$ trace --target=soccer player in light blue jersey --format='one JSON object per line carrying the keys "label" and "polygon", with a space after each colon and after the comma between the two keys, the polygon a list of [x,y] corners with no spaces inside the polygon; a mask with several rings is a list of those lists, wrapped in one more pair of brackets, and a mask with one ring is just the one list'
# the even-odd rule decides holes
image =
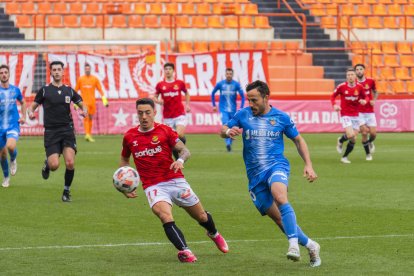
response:
{"label": "soccer player in light blue jersey", "polygon": [[306,142],[299,133],[290,117],[285,113],[273,107],[269,103],[270,92],[267,84],[261,81],[255,81],[246,87],[247,98],[250,106],[239,111],[227,124],[222,127],[221,136],[234,139],[242,130],[243,146],[243,157],[249,182],[249,190],[253,203],[262,215],[267,215],[276,222],[288,238],[289,244],[287,258],[296,261],[300,261],[300,253],[298,244],[305,246],[309,252],[311,266],[315,267],[321,265],[321,260],[319,256],[320,248],[319,244],[307,237],[297,224],[295,213],[288,200],[287,194],[288,190],[288,180],[290,172],[290,166],[288,160],[283,156],[284,148],[283,134],[293,141],[297,148],[299,154],[305,162],[304,175],[310,183],[316,180],[317,176],[313,168]]}
{"label": "soccer player in light blue jersey", "polygon": [[[17,155],[17,150],[16,146],[20,132],[20,124],[25,123],[26,105],[23,97],[19,88],[13,85],[9,84],[9,67],[6,65],[0,65],[0,115],[1,119],[0,124],[0,133],[1,165],[4,177],[2,184],[3,187],[7,188],[10,184],[9,169],[9,165],[7,157],[7,152],[9,153],[10,159],[10,174],[15,176],[17,169],[17,163],[16,159]],[[20,101],[23,116],[20,119],[19,116],[16,101]]]}
{"label": "soccer player in light blue jersey", "polygon": [[[220,91],[219,105],[219,109],[221,117],[222,123],[224,125],[234,116],[237,110],[237,92],[241,98],[240,110],[244,107],[244,94],[242,89],[240,85],[237,81],[233,80],[233,68],[226,68],[226,79],[221,81],[217,83],[212,92],[211,98],[214,112],[217,111],[215,99],[215,95],[217,91]],[[232,138],[225,138],[226,146],[228,152],[231,152]]]}

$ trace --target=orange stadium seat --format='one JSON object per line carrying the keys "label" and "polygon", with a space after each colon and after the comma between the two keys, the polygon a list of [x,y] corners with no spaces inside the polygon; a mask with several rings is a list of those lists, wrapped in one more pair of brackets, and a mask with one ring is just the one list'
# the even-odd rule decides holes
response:
{"label": "orange stadium seat", "polygon": [[396,79],[401,80],[410,80],[413,78],[410,75],[409,71],[407,67],[397,67],[399,68],[395,68],[395,75]]}
{"label": "orange stadium seat", "polygon": [[97,27],[109,27],[111,26],[109,18],[110,17],[104,14],[102,15],[98,15],[96,18],[96,23]]}
{"label": "orange stadium seat", "polygon": [[403,81],[396,80],[398,81],[394,81],[391,83],[392,89],[392,91],[395,93],[406,93],[407,91],[406,87],[405,86],[405,82]]}
{"label": "orange stadium seat", "polygon": [[163,28],[170,28],[174,23],[174,17],[167,15],[164,15],[160,16],[160,27]]}
{"label": "orange stadium seat", "polygon": [[75,3],[70,3],[69,8],[71,14],[83,14],[84,12],[84,8],[83,4],[78,2],[73,2]]}
{"label": "orange stadium seat", "polygon": [[177,14],[179,13],[178,4],[176,3],[167,3],[165,6],[166,13],[169,14]]}
{"label": "orange stadium seat", "polygon": [[351,45],[352,51],[355,53],[365,53],[365,54],[367,53],[366,44],[365,42],[361,41],[353,41]]}
{"label": "orange stadium seat", "polygon": [[397,49],[398,53],[403,54],[412,54],[411,46],[411,42],[403,41],[398,41],[397,44]]}
{"label": "orange stadium seat", "polygon": [[376,67],[383,67],[384,65],[383,60],[383,56],[382,54],[380,55],[372,55],[372,65]]}
{"label": "orange stadium seat", "polygon": [[221,16],[208,16],[207,21],[209,29],[210,28],[222,28],[223,26],[221,22]]}
{"label": "orange stadium seat", "polygon": [[272,54],[286,54],[286,50],[285,43],[282,41],[271,41],[270,45],[270,49]]}
{"label": "orange stadium seat", "polygon": [[355,9],[355,5],[349,4],[347,5],[342,5],[341,8],[341,13],[344,15],[356,15]]}
{"label": "orange stadium seat", "polygon": [[243,13],[241,4],[235,4],[233,5],[234,7],[234,13],[239,15],[243,14],[247,14],[245,13]]}
{"label": "orange stadium seat", "polygon": [[357,16],[355,17],[351,17],[351,24],[352,28],[363,29],[367,28],[366,18],[361,16]]}
{"label": "orange stadium seat", "polygon": [[150,13],[153,14],[162,14],[163,12],[163,5],[160,3],[151,3],[149,4],[150,8]]}
{"label": "orange stadium seat", "polygon": [[404,8],[404,15],[414,16],[414,5],[405,5]]}
{"label": "orange stadium seat", "polygon": [[376,81],[376,87],[378,92],[381,93],[389,93],[390,91],[389,86],[387,81]]}
{"label": "orange stadium seat", "polygon": [[336,21],[336,17],[322,17],[320,23],[322,28],[327,28],[329,29],[336,28],[337,24]]}
{"label": "orange stadium seat", "polygon": [[210,4],[204,3],[200,3],[202,4],[197,4],[197,14],[211,14],[212,12],[211,13],[211,8]]}
{"label": "orange stadium seat", "polygon": [[16,26],[19,28],[29,28],[33,27],[31,23],[31,16],[23,15],[17,15],[16,18]]}
{"label": "orange stadium seat", "polygon": [[130,15],[128,18],[128,23],[129,27],[134,28],[142,28],[144,26],[143,23],[142,16],[140,15]]}
{"label": "orange stadium seat", "polygon": [[[34,3],[30,2],[25,2],[27,3],[22,3],[21,6],[21,13],[26,14],[34,13],[36,9],[35,10],[35,6]],[[40,11],[39,12],[40,14]]]}
{"label": "orange stadium seat", "polygon": [[395,48],[395,42],[390,42],[386,41],[388,42],[382,42],[381,44],[382,52],[386,54],[396,54],[397,52]]}
{"label": "orange stadium seat", "polygon": [[372,4],[380,3],[381,4],[393,4],[393,1],[395,0],[378,0],[378,2]]}
{"label": "orange stadium seat", "polygon": [[258,28],[271,28],[269,24],[269,20],[267,16],[255,16],[255,26]]}
{"label": "orange stadium seat", "polygon": [[365,64],[366,58],[365,60],[365,56],[361,55],[358,55],[356,54],[352,56],[352,65],[361,64],[359,63]]}
{"label": "orange stadium seat", "polygon": [[405,84],[407,84],[407,92],[410,93],[414,93],[414,81],[409,81]]}
{"label": "orange stadium seat", "polygon": [[302,50],[300,48],[299,42],[295,41],[286,41],[285,46],[286,44],[286,49],[287,53],[294,54],[302,54]]}
{"label": "orange stadium seat", "polygon": [[53,12],[51,3],[47,2],[40,2],[42,3],[38,3],[37,8],[38,6],[37,12],[43,14],[52,14]]}
{"label": "orange stadium seat", "polygon": [[134,11],[131,4],[129,3],[123,3],[121,7],[122,7],[122,13],[125,14],[133,14],[134,12]]}
{"label": "orange stadium seat", "polygon": [[96,27],[95,20],[95,16],[89,15],[81,15],[80,18],[80,26],[84,28],[94,28]]}
{"label": "orange stadium seat", "polygon": [[408,4],[408,0],[394,0],[394,3],[401,4],[405,4],[403,5]]}
{"label": "orange stadium seat", "polygon": [[326,15],[336,16],[338,12],[337,9],[338,9],[337,6],[339,6],[335,3],[333,4],[327,4],[326,7]]}
{"label": "orange stadium seat", "polygon": [[145,16],[144,17],[144,26],[147,28],[159,28],[160,26],[158,22],[158,16],[154,15],[147,15]]}
{"label": "orange stadium seat", "polygon": [[147,14],[147,7],[146,3],[140,3],[136,2],[135,4],[134,2],[134,13],[137,14]]}
{"label": "orange stadium seat", "polygon": [[399,28],[399,25],[396,20],[397,18],[394,16],[387,16],[383,18],[384,27],[387,28],[391,29],[395,29]]}
{"label": "orange stadium seat", "polygon": [[400,62],[401,66],[410,67],[414,67],[414,56],[412,55],[401,55],[400,58]]}
{"label": "orange stadium seat", "polygon": [[362,4],[363,2],[363,0],[349,0],[348,3],[357,4]]}
{"label": "orange stadium seat", "polygon": [[326,15],[325,4],[319,3],[312,5],[310,10],[312,15],[315,16],[324,16]]}
{"label": "orange stadium seat", "polygon": [[269,42],[267,41],[256,41],[255,44],[255,49],[262,50],[270,51],[269,50]]}
{"label": "orange stadium seat", "polygon": [[192,27],[197,28],[207,28],[206,19],[205,21],[205,16],[198,15],[200,16],[192,16]]}
{"label": "orange stadium seat", "polygon": [[208,52],[208,42],[206,41],[195,41],[194,44],[194,52]]}
{"label": "orange stadium seat", "polygon": [[356,14],[363,16],[371,15],[372,14],[371,9],[371,5],[367,4],[362,4],[357,6],[357,12]]}
{"label": "orange stadium seat", "polygon": [[223,45],[221,41],[209,41],[209,50],[215,52],[215,51],[219,51],[223,49]]}
{"label": "orange stadium seat", "polygon": [[46,17],[47,22],[47,26],[49,27],[56,28],[61,28],[63,27],[62,20],[62,16],[60,15],[50,15]]}
{"label": "orange stadium seat", "polygon": [[368,28],[380,29],[384,28],[382,18],[378,16],[371,16],[369,17],[368,18]]}
{"label": "orange stadium seat", "polygon": [[363,0],[363,3],[368,4],[377,4],[378,2],[378,0]]}
{"label": "orange stadium seat", "polygon": [[213,4],[213,9],[212,13],[215,14],[225,14],[224,10],[227,9],[227,6],[223,5],[225,4],[220,3],[217,3]]}
{"label": "orange stadium seat", "polygon": [[382,15],[386,15],[388,14],[386,6],[382,4],[375,4],[377,5],[373,5],[372,9],[373,13],[371,14],[378,16]]}
{"label": "orange stadium seat", "polygon": [[241,16],[239,17],[240,19],[240,27],[243,28],[254,28],[253,20],[252,16]]}
{"label": "orange stadium seat", "polygon": [[78,16],[76,15],[64,15],[63,18],[63,23],[65,27],[70,28],[79,28],[80,25],[78,20]]}
{"label": "orange stadium seat", "polygon": [[98,3],[88,3],[87,2],[86,7],[85,13],[87,14],[89,13],[91,14],[98,13],[102,12],[102,9],[100,4]]}
{"label": "orange stadium seat", "polygon": [[239,46],[237,41],[224,41],[223,46],[225,51],[226,50],[232,50],[239,49]]}
{"label": "orange stadium seat", "polygon": [[235,16],[224,16],[224,27],[227,28],[238,28],[239,24],[238,22],[238,18]]}
{"label": "orange stadium seat", "polygon": [[396,55],[385,55],[384,58],[384,63],[386,66],[395,67],[399,67],[400,65],[398,58],[398,56]]}
{"label": "orange stadium seat", "polygon": [[192,42],[188,41],[179,41],[178,44],[178,52],[183,53],[193,52],[193,47]]}
{"label": "orange stadium seat", "polygon": [[367,42],[368,54],[370,53],[377,54],[382,54],[381,45],[381,43],[377,41],[373,42]]}
{"label": "orange stadium seat", "polygon": [[21,8],[19,3],[15,2],[10,2],[12,3],[6,3],[5,8],[6,13],[9,14],[20,14],[21,12]]}
{"label": "orange stadium seat", "polygon": [[197,13],[195,11],[195,4],[191,3],[184,3],[184,5],[183,3],[181,7],[182,11],[181,9],[181,14],[193,14]]}
{"label": "orange stadium seat", "polygon": [[381,69],[381,73],[380,76],[382,80],[395,80],[394,71],[394,69],[389,67],[386,67]]}
{"label": "orange stadium seat", "polygon": [[388,5],[388,15],[400,15],[402,14],[401,5],[397,4],[391,4],[393,5]]}
{"label": "orange stadium seat", "polygon": [[245,4],[244,9],[244,14],[249,15],[257,15],[258,13],[258,8],[256,4],[250,3],[249,4]]}
{"label": "orange stadium seat", "polygon": [[175,18],[176,22],[176,26],[179,28],[190,28],[191,26],[189,19],[189,17],[187,16],[176,16]]}
{"label": "orange stadium seat", "polygon": [[53,9],[54,13],[60,13],[65,14],[69,13],[66,2],[59,2],[54,4]]}
{"label": "orange stadium seat", "polygon": [[39,14],[37,15],[33,15],[33,20],[36,24],[37,29],[38,28],[43,27],[46,25],[46,19],[44,15],[39,15]]}
{"label": "orange stadium seat", "polygon": [[126,16],[124,15],[112,15],[112,27],[115,28],[126,28],[128,25],[126,20]]}
{"label": "orange stadium seat", "polygon": [[239,49],[242,50],[251,50],[255,49],[254,44],[252,41],[240,41],[239,45]]}

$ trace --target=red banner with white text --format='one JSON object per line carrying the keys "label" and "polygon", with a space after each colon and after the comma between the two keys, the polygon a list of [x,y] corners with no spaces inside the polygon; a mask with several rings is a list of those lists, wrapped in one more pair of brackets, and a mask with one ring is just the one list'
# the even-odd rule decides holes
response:
{"label": "red banner with white text", "polygon": [[[273,106],[288,113],[295,122],[300,132],[311,132],[315,133],[334,132],[343,132],[340,122],[340,118],[338,112],[333,111],[329,99],[325,101],[320,100],[306,101],[300,101],[296,100],[286,101],[270,101]],[[134,101],[112,101],[107,109],[99,103],[97,106],[97,113],[94,119],[93,134],[122,134],[131,127],[139,124]],[[378,126],[378,131],[387,132],[405,132],[414,131],[414,118],[412,112],[414,109],[414,100],[378,100],[376,104],[376,114]],[[191,102],[192,113],[187,114],[188,120],[187,133],[219,133],[221,124],[219,113],[212,111],[211,102]],[[23,135],[43,135],[43,113],[41,107],[35,120],[27,120],[27,124],[21,126],[21,131]],[[75,127],[77,133],[84,133],[83,128],[83,122],[74,110],[73,115]],[[158,107],[158,115],[162,111]]]}

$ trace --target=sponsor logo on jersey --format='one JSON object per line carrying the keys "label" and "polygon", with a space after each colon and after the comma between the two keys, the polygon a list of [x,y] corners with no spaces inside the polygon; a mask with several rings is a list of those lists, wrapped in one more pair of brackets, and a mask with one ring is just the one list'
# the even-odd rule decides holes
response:
{"label": "sponsor logo on jersey", "polygon": [[158,144],[160,142],[158,136],[153,136],[152,139],[151,144]]}
{"label": "sponsor logo on jersey", "polygon": [[168,93],[164,93],[163,96],[166,97],[174,97],[179,95],[179,92],[166,92]]}
{"label": "sponsor logo on jersey", "polygon": [[349,97],[345,97],[345,99],[350,101],[354,101],[358,99],[358,97],[352,96],[347,96]]}
{"label": "sponsor logo on jersey", "polygon": [[245,139],[247,140],[251,139],[268,138],[276,138],[280,136],[280,131],[276,131],[263,129],[258,129],[260,130],[246,130],[245,135]]}
{"label": "sponsor logo on jersey", "polygon": [[135,146],[133,147],[138,146],[138,142],[136,140],[132,142],[132,145]]}
{"label": "sponsor logo on jersey", "polygon": [[70,100],[71,102],[70,96],[65,96],[65,103],[70,103]]}
{"label": "sponsor logo on jersey", "polygon": [[344,90],[346,91],[343,93],[348,94],[349,93],[348,90]]}
{"label": "sponsor logo on jersey", "polygon": [[146,148],[142,151],[135,152],[134,154],[136,158],[148,156],[153,156],[158,153],[162,152],[162,147],[160,146],[155,147],[157,148]]}

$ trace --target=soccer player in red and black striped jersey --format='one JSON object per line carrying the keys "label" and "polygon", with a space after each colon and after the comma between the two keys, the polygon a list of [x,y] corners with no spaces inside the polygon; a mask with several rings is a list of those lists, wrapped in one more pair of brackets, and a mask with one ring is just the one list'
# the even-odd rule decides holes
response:
{"label": "soccer player in red and black striped jersey", "polygon": [[[349,140],[345,152],[341,158],[341,162],[347,164],[352,162],[348,160],[348,156],[352,151],[354,147],[359,129],[359,104],[366,105],[366,98],[363,87],[356,82],[356,73],[354,68],[348,68],[346,74],[346,81],[338,85],[331,97],[331,103],[335,111],[340,111],[342,125],[345,130],[345,134],[337,139],[337,149],[338,153],[342,153],[342,146],[345,141]],[[338,96],[342,97],[340,106],[336,104],[335,99]]]}
{"label": "soccer player in red and black striped jersey", "polygon": [[376,88],[375,79],[365,77],[365,66],[362,64],[356,64],[354,68],[355,68],[358,83],[362,85],[364,89],[366,95],[369,99],[366,105],[360,105],[359,115],[360,125],[360,129],[362,137],[362,141],[364,149],[366,153],[366,160],[371,162],[372,158],[372,154],[376,150],[373,142],[376,138],[376,129],[377,123],[374,111],[374,106],[376,102],[378,95]]}
{"label": "soccer player in red and black striped jersey", "polygon": [[[155,96],[153,98],[154,102],[163,105],[163,121],[164,123],[177,131],[179,138],[184,144],[186,143],[185,130],[187,123],[186,112],[191,112],[190,103],[190,96],[183,81],[174,79],[174,73],[175,67],[173,63],[165,63],[164,68],[165,80],[160,82],[156,86]],[[185,108],[182,102],[182,93],[185,93]],[[176,151],[173,151],[174,156],[177,160],[178,156]]]}

